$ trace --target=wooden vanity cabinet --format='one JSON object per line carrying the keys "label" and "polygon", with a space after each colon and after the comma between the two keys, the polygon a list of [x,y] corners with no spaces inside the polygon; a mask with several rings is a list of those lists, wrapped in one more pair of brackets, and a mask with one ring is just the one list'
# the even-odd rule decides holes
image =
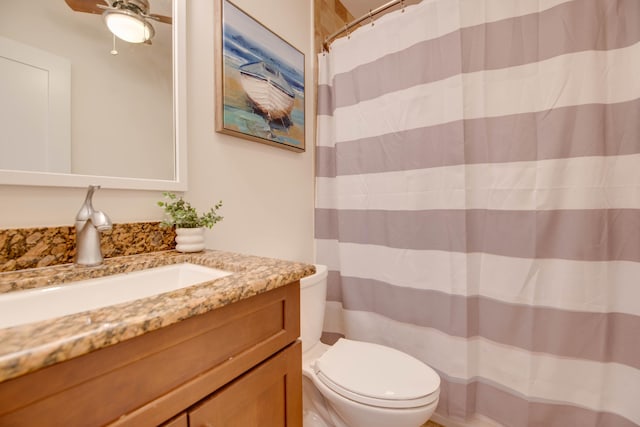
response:
{"label": "wooden vanity cabinet", "polygon": [[302,398],[301,345],[297,339],[299,335],[299,281],[249,298],[97,351],[0,383],[0,426],[64,425],[69,426],[151,426],[184,427],[188,426],[245,427],[302,427]]}

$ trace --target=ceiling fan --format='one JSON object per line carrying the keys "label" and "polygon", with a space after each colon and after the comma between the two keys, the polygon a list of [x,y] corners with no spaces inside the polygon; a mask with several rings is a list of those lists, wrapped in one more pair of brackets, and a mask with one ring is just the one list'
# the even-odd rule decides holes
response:
{"label": "ceiling fan", "polygon": [[149,44],[156,32],[148,19],[168,24],[172,24],[172,17],[149,13],[150,8],[148,0],[104,0],[106,4],[97,4],[95,0],[64,0],[73,11],[103,15],[107,26],[112,33],[123,40],[133,43],[145,43]]}

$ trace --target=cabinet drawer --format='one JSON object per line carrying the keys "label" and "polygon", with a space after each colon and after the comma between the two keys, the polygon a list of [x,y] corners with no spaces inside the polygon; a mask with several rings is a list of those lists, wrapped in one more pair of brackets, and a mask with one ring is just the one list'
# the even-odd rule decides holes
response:
{"label": "cabinet drawer", "polygon": [[45,425],[103,425],[111,422],[115,425],[157,425],[179,413],[244,372],[269,357],[296,340],[299,335],[299,281],[123,342],[0,384],[0,425],[22,426]]}

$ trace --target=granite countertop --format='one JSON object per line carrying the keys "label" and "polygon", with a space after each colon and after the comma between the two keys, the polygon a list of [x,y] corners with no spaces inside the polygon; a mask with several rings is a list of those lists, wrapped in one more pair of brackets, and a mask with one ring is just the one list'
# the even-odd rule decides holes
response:
{"label": "granite countertop", "polygon": [[314,266],[306,264],[220,251],[206,251],[193,254],[185,254],[174,251],[165,251],[106,259],[102,266],[86,267],[70,264],[4,273],[0,273],[0,293],[34,288],[173,264],[187,262],[229,271],[234,274],[194,286],[146,298],[62,317],[8,328],[0,329],[0,382],[40,369],[143,334],[252,296],[277,288],[314,273]]}

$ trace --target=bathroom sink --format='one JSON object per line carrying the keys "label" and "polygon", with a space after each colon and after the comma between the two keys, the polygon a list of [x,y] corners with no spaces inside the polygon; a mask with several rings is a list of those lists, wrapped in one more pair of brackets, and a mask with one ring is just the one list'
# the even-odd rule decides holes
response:
{"label": "bathroom sink", "polygon": [[147,297],[209,281],[232,274],[226,271],[188,263],[183,263],[153,268],[136,272],[124,273],[41,288],[0,294],[0,328],[15,326],[95,309]]}

